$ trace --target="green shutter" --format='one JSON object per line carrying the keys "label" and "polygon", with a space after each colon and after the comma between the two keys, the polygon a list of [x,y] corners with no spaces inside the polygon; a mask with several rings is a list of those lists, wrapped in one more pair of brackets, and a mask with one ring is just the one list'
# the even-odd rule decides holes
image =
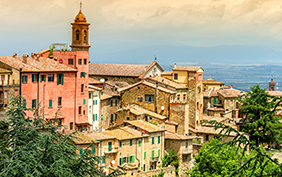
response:
{"label": "green shutter", "polygon": [[49,102],[49,107],[52,108],[52,99],[50,99]]}
{"label": "green shutter", "polygon": [[83,148],[81,148],[80,147],[79,152],[80,155],[83,154]]}
{"label": "green shutter", "polygon": [[138,143],[140,147],[141,145],[141,141],[139,139]]}
{"label": "green shutter", "polygon": [[122,165],[122,158],[119,158],[119,164]]}
{"label": "green shutter", "polygon": [[94,147],[92,147],[92,153],[95,154],[96,152],[96,148]]}
{"label": "green shutter", "polygon": [[93,121],[95,121],[95,115],[93,113]]}
{"label": "green shutter", "polygon": [[93,100],[93,105],[95,105],[95,100]]}
{"label": "green shutter", "polygon": [[102,158],[102,162],[104,165],[105,161],[105,156],[103,156]]}
{"label": "green shutter", "polygon": [[128,164],[129,162],[129,157],[126,157],[127,161]]}
{"label": "green shutter", "polygon": [[158,136],[158,145],[160,142],[160,136]]}
{"label": "green shutter", "polygon": [[26,108],[26,99],[24,99],[23,102],[23,107]]}
{"label": "green shutter", "polygon": [[25,76],[22,76],[22,83],[26,83],[25,80]]}
{"label": "green shutter", "polygon": [[218,104],[217,103],[217,98],[214,98],[214,105]]}
{"label": "green shutter", "polygon": [[35,99],[33,100],[32,101],[32,109],[36,109],[36,99]]}
{"label": "green shutter", "polygon": [[46,75],[44,75],[44,82],[46,82]]}
{"label": "green shutter", "polygon": [[154,144],[154,137],[152,137],[152,144]]}
{"label": "green shutter", "polygon": [[152,150],[152,158],[154,158],[154,150]]}
{"label": "green shutter", "polygon": [[124,162],[124,158],[122,158],[122,165]]}
{"label": "green shutter", "polygon": [[144,152],[144,159],[146,159],[146,152]]}
{"label": "green shutter", "polygon": [[84,99],[83,102],[83,104],[86,104],[86,99]]}
{"label": "green shutter", "polygon": [[62,86],[64,83],[64,73],[61,74],[62,80]]}
{"label": "green shutter", "polygon": [[59,85],[59,80],[60,74],[58,72],[57,77],[57,85]]}
{"label": "green shutter", "polygon": [[133,155],[132,158],[132,163],[136,162],[135,161],[135,155]]}
{"label": "green shutter", "polygon": [[80,76],[81,79],[83,74],[83,73],[81,71]]}
{"label": "green shutter", "polygon": [[130,146],[132,146],[132,140],[130,140]]}
{"label": "green shutter", "polygon": [[160,157],[160,149],[158,149],[158,157]]}

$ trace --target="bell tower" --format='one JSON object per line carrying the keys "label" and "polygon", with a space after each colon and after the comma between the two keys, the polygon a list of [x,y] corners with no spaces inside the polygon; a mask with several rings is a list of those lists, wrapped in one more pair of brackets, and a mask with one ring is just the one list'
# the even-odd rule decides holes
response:
{"label": "bell tower", "polygon": [[275,84],[273,80],[273,78],[271,78],[271,82],[269,82],[269,91],[275,91]]}
{"label": "bell tower", "polygon": [[80,10],[76,17],[75,18],[73,23],[71,23],[72,27],[72,43],[70,46],[73,52],[74,51],[89,51],[90,46],[88,42],[89,40],[89,27],[90,23],[87,23],[86,17],[85,16],[82,12],[81,10],[82,6],[82,3],[80,3]]}

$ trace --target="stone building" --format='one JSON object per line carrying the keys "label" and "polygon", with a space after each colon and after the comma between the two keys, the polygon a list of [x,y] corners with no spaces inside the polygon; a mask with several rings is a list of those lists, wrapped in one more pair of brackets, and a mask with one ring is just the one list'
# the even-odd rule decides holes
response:
{"label": "stone building", "polygon": [[100,129],[101,115],[100,117],[101,105],[101,98],[102,88],[97,87],[90,85],[88,85],[89,90],[88,103],[88,121],[91,125],[91,130],[94,131],[99,131]]}
{"label": "stone building", "polygon": [[187,98],[189,105],[189,126],[194,127],[199,126],[203,118],[203,71],[204,71],[201,67],[191,66],[176,66],[176,63],[174,67],[171,72],[166,72],[162,73],[162,77],[164,77],[174,81],[180,84],[182,84],[188,87],[187,89],[188,91]]}
{"label": "stone building", "polygon": [[215,90],[219,90],[217,89],[223,88],[224,84],[223,82],[217,81],[211,78],[208,79],[203,81],[203,85],[204,91],[212,89]]}
{"label": "stone building", "polygon": [[90,77],[97,80],[108,81],[106,80],[113,81],[123,81],[132,84],[139,82],[142,79],[153,76],[160,76],[163,71],[164,71],[160,65],[155,61],[148,65],[128,64],[112,64],[92,63],[90,64],[89,73],[89,77]]}

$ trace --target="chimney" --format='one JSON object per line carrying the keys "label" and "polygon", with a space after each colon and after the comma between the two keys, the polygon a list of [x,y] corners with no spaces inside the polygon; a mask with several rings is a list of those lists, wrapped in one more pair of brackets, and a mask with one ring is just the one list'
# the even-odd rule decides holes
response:
{"label": "chimney", "polygon": [[17,57],[17,53],[14,52],[13,54],[13,58],[16,58]]}
{"label": "chimney", "polygon": [[176,63],[174,63],[174,68],[176,68]]}
{"label": "chimney", "polygon": [[24,54],[23,57],[23,62],[26,63],[27,63],[27,58],[30,57],[26,54]]}
{"label": "chimney", "polygon": [[34,59],[37,59],[35,57],[35,53],[31,53],[31,57]]}

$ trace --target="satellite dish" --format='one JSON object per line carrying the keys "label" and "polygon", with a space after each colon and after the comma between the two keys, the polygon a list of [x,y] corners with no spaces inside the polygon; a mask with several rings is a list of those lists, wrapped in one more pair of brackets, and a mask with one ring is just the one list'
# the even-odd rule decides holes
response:
{"label": "satellite dish", "polygon": [[115,160],[112,160],[111,163],[113,166],[115,164]]}
{"label": "satellite dish", "polygon": [[100,82],[104,83],[106,81],[104,80],[106,79],[102,78],[101,77]]}
{"label": "satellite dish", "polygon": [[161,110],[164,110],[164,106],[161,106]]}

